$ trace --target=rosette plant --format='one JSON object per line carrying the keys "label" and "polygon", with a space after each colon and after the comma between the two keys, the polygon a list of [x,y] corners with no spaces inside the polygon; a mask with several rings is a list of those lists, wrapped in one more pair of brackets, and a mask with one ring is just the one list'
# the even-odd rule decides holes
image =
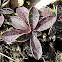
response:
{"label": "rosette plant", "polygon": [[30,35],[29,40],[30,38],[30,47],[33,57],[38,60],[42,57],[42,48],[41,44],[36,35],[37,33],[35,32],[39,32],[49,29],[52,25],[53,27],[53,23],[54,24],[56,20],[56,16],[54,15],[45,17],[40,20],[39,19],[39,14],[38,10],[34,7],[31,7],[29,11],[28,9],[24,7],[20,7],[16,9],[16,14],[17,12],[18,16],[12,16],[10,17],[11,21],[11,25],[15,28],[16,28],[16,29],[4,32],[1,36],[2,40],[3,40],[9,44],[12,44],[10,43],[15,42],[18,37],[24,35],[25,34]]}

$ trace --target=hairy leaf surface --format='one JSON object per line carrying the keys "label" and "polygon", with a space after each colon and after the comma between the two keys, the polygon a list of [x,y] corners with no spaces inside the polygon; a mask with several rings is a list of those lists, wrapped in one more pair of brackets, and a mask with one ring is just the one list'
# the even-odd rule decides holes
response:
{"label": "hairy leaf surface", "polygon": [[1,36],[2,40],[3,40],[9,44],[12,44],[10,43],[15,42],[18,37],[22,35],[28,33],[26,31],[18,30],[10,30],[12,31],[7,31],[2,34]]}
{"label": "hairy leaf surface", "polygon": [[53,25],[56,21],[56,16],[47,16],[49,17],[44,17],[44,18],[40,20],[36,28],[34,29],[38,31],[43,31],[48,29],[49,28],[53,26]]}
{"label": "hairy leaf surface", "polygon": [[31,51],[35,59],[39,60],[41,58],[42,54],[42,48],[40,43],[38,39],[33,35],[32,36],[30,40],[30,45]]}
{"label": "hairy leaf surface", "polygon": [[19,17],[22,19],[29,25],[29,12],[27,8],[23,7],[20,7],[16,9],[16,11]]}
{"label": "hairy leaf surface", "polygon": [[4,21],[4,17],[1,13],[0,16],[0,28],[3,23]]}
{"label": "hairy leaf surface", "polygon": [[35,29],[36,26],[39,20],[39,15],[38,11],[35,7],[31,7],[29,14],[29,22],[32,30]]}
{"label": "hairy leaf surface", "polygon": [[40,9],[41,16],[45,17],[50,16],[54,15],[53,14],[52,10],[49,8],[44,8],[46,7]]}
{"label": "hairy leaf surface", "polygon": [[0,12],[4,14],[12,14],[14,11],[12,9],[8,8],[2,8],[4,9],[0,9]]}
{"label": "hairy leaf surface", "polygon": [[19,18],[21,17],[15,16],[11,16],[10,19],[11,19],[11,23],[13,27],[19,29],[29,31],[29,27],[28,26],[23,20],[24,19]]}

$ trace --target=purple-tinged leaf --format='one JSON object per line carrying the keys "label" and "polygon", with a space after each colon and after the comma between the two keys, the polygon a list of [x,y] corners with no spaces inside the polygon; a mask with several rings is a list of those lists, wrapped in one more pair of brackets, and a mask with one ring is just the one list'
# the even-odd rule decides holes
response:
{"label": "purple-tinged leaf", "polygon": [[29,26],[29,12],[27,8],[23,7],[20,7],[16,9],[16,12],[21,19],[23,19]]}
{"label": "purple-tinged leaf", "polygon": [[44,8],[46,7],[42,8],[41,7],[40,12],[41,16],[45,17],[50,16],[54,15],[53,14],[52,10],[49,8]]}
{"label": "purple-tinged leaf", "polygon": [[37,31],[41,31],[46,30],[53,26],[53,25],[56,21],[56,16],[47,16],[49,17],[45,17],[39,21],[39,22],[35,29]]}
{"label": "purple-tinged leaf", "polygon": [[0,16],[0,28],[3,23],[4,21],[4,17],[1,13]]}
{"label": "purple-tinged leaf", "polygon": [[30,45],[31,51],[35,59],[39,60],[41,58],[42,54],[42,47],[38,39],[33,35],[32,36],[30,40]]}
{"label": "purple-tinged leaf", "polygon": [[32,30],[35,29],[36,26],[39,20],[39,15],[38,10],[34,7],[33,6],[30,10],[29,15],[29,22]]}
{"label": "purple-tinged leaf", "polygon": [[30,33],[31,34],[27,33],[29,34],[25,34],[21,36],[18,38],[17,39],[18,42],[24,42],[30,39],[32,34]]}
{"label": "purple-tinged leaf", "polygon": [[34,31],[32,32],[34,36],[35,35],[37,37],[41,36],[42,34],[41,30],[40,32],[38,31]]}
{"label": "purple-tinged leaf", "polygon": [[19,17],[17,16],[12,16],[10,17],[11,21],[11,25],[15,28],[23,30],[29,31],[29,28],[28,25],[23,21],[24,20]]}
{"label": "purple-tinged leaf", "polygon": [[8,8],[2,8],[4,9],[0,9],[0,12],[4,14],[12,14],[14,11],[12,9]]}
{"label": "purple-tinged leaf", "polygon": [[4,41],[8,43],[6,44],[12,44],[10,43],[15,42],[18,37],[22,35],[28,33],[26,31],[18,30],[10,30],[12,31],[7,31],[2,34],[1,37],[3,41],[4,39]]}

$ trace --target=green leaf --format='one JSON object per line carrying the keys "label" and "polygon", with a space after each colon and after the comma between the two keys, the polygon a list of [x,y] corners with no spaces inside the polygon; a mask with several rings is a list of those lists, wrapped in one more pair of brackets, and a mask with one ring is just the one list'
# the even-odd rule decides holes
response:
{"label": "green leaf", "polygon": [[1,35],[5,32],[3,31],[1,31],[0,34]]}
{"label": "green leaf", "polygon": [[53,9],[52,10],[52,11],[55,15],[55,10]]}
{"label": "green leaf", "polygon": [[18,14],[16,13],[11,13],[15,16],[18,16]]}

